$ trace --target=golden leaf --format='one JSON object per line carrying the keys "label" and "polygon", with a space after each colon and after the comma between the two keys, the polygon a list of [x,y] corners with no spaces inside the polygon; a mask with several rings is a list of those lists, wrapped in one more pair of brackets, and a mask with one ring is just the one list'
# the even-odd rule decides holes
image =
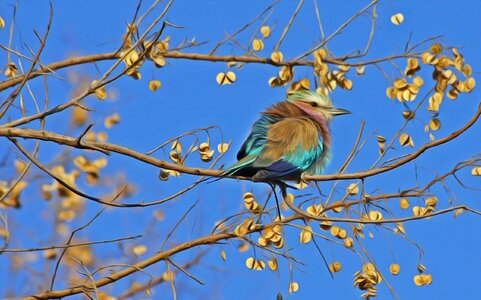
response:
{"label": "golden leaf", "polygon": [[342,229],[337,226],[332,226],[330,230],[330,232],[332,236],[336,236],[337,237],[339,233],[341,230]]}
{"label": "golden leaf", "polygon": [[260,31],[262,35],[264,38],[268,38],[270,36],[271,32],[271,28],[269,26],[265,25],[260,28]]}
{"label": "golden leaf", "polygon": [[332,222],[330,221],[321,221],[320,224],[320,228],[324,230],[329,230],[331,228],[332,224]]}
{"label": "golden leaf", "polygon": [[399,25],[403,23],[404,19],[404,18],[403,14],[399,13],[396,14],[392,16],[391,17],[391,22],[395,25]]}
{"label": "golden leaf", "polygon": [[473,167],[472,171],[471,169],[471,174],[474,176],[481,176],[481,166],[475,166],[477,167]]}
{"label": "golden leaf", "polygon": [[440,129],[441,125],[441,123],[439,119],[435,118],[434,118],[430,120],[429,127],[431,130],[436,131]]}
{"label": "golden leaf", "polygon": [[[106,99],[108,95],[106,90],[104,86],[97,88],[94,92],[96,96],[99,100],[104,100]],[[93,81],[92,81],[91,85],[94,86],[98,84],[98,82],[99,81],[95,80]]]}
{"label": "golden leaf", "polygon": [[443,96],[443,94],[439,92],[435,92],[429,99],[429,105],[428,110],[434,112],[439,110],[439,107],[442,102]]}
{"label": "golden leaf", "polygon": [[264,44],[262,40],[260,39],[254,39],[252,43],[253,50],[256,51],[260,51],[264,48]]}
{"label": "golden leaf", "polygon": [[161,87],[161,82],[158,80],[150,80],[148,86],[149,90],[154,91],[155,91]]}
{"label": "golden leaf", "polygon": [[230,71],[229,71],[226,73],[221,72],[217,74],[216,80],[219,85],[226,85],[234,83],[236,79],[236,76],[234,72]]}
{"label": "golden leaf", "polygon": [[431,44],[430,51],[430,52],[434,54],[434,55],[438,55],[442,52],[443,48],[441,44],[437,43],[436,43],[432,45]]}
{"label": "golden leaf", "polygon": [[359,76],[364,75],[365,70],[365,66],[357,66],[356,69],[356,75]]}
{"label": "golden leaf", "polygon": [[114,115],[108,116],[106,117],[104,121],[104,126],[109,129],[120,122],[120,115],[117,113],[112,114]]}
{"label": "golden leaf", "polygon": [[414,147],[414,142],[410,136],[409,134],[404,133],[400,136],[399,141],[399,142],[401,146],[405,146],[410,145],[408,146]]}
{"label": "golden leaf", "polygon": [[354,244],[353,239],[354,238],[348,237],[344,239],[344,243],[345,247],[350,248],[352,248]]}
{"label": "golden leaf", "polygon": [[467,64],[462,67],[462,72],[465,77],[468,77],[472,75],[472,69],[470,65],[468,64]]}
{"label": "golden leaf", "polygon": [[241,253],[246,252],[249,248],[249,244],[245,243],[243,243],[238,247],[238,251]]}
{"label": "golden leaf", "polygon": [[70,121],[73,126],[78,127],[85,124],[88,121],[89,115],[88,111],[79,106],[75,106],[72,110]]}
{"label": "golden leaf", "polygon": [[288,291],[290,292],[288,293],[294,293],[298,291],[299,289],[299,284],[296,282],[291,282],[289,285]]}
{"label": "golden leaf", "polygon": [[330,264],[329,265],[329,270],[333,273],[335,273],[341,270],[342,266],[340,262],[334,262]]}
{"label": "golden leaf", "polygon": [[276,259],[274,258],[268,261],[268,267],[271,269],[269,270],[276,271],[278,268],[278,264]]}
{"label": "golden leaf", "polygon": [[379,143],[384,143],[386,142],[386,138],[384,136],[378,135],[377,134],[376,139],[378,142]]}
{"label": "golden leaf", "polygon": [[425,205],[428,206],[432,206],[432,207],[436,206],[436,205],[438,201],[437,197],[430,197],[426,199],[425,200]]}
{"label": "golden leaf", "polygon": [[375,221],[382,220],[383,218],[383,214],[382,216],[381,212],[377,211],[370,211],[369,214],[369,219]]}
{"label": "golden leaf", "polygon": [[45,250],[43,253],[44,258],[48,260],[52,260],[56,258],[57,256],[57,254],[56,249],[47,249],[49,250]]}
{"label": "golden leaf", "polygon": [[138,256],[145,254],[147,251],[147,246],[143,245],[137,245],[133,247],[132,250],[133,253]]}
{"label": "golden leaf", "polygon": [[357,195],[359,192],[359,184],[357,183],[351,183],[347,188],[347,193],[350,195]]}
{"label": "golden leaf", "polygon": [[169,178],[170,172],[168,172],[168,170],[161,169],[159,173],[159,179],[163,180],[161,181],[165,181]]}
{"label": "golden leaf", "polygon": [[227,143],[222,143],[217,145],[217,149],[219,153],[223,153],[227,152],[228,148],[229,148],[229,144]]}
{"label": "golden leaf", "polygon": [[312,227],[308,226],[305,226],[301,232],[300,235],[300,241],[302,244],[306,244],[310,242],[312,238]]}
{"label": "golden leaf", "polygon": [[413,279],[414,279],[414,283],[418,286],[430,285],[432,282],[432,275],[430,274],[417,274],[419,275],[415,275]]}
{"label": "golden leaf", "polygon": [[271,53],[271,60],[276,63],[279,63],[283,61],[283,56],[282,52],[278,51],[276,51]]}
{"label": "golden leaf", "polygon": [[402,198],[400,201],[400,205],[401,209],[405,209],[409,208],[410,204],[408,199],[406,198]]}
{"label": "golden leaf", "polygon": [[390,265],[390,271],[392,275],[398,275],[400,271],[400,265],[396,263],[394,263]]}
{"label": "golden leaf", "polygon": [[464,209],[462,208],[458,208],[460,209],[455,210],[454,215],[455,218],[460,215],[460,214],[464,212]]}

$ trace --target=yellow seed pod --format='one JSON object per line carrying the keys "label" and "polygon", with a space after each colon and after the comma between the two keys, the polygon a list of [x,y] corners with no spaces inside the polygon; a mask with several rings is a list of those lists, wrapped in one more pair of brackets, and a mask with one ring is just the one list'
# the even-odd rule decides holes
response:
{"label": "yellow seed pod", "polygon": [[413,84],[414,84],[419,87],[423,85],[424,83],[424,79],[423,81],[422,77],[418,76],[413,79]]}
{"label": "yellow seed pod", "polygon": [[288,291],[290,292],[288,293],[294,293],[298,291],[299,289],[299,284],[296,282],[291,282],[289,285]]}
{"label": "yellow seed pod", "polygon": [[455,210],[454,214],[454,218],[457,218],[460,214],[464,212],[464,209],[462,208],[458,208],[460,209]]}
{"label": "yellow seed pod", "polygon": [[310,242],[312,238],[312,227],[308,226],[305,226],[301,232],[300,235],[300,241],[302,244],[306,244]]}
{"label": "yellow seed pod", "polygon": [[219,85],[226,85],[234,83],[236,79],[236,76],[234,72],[230,71],[229,71],[226,73],[221,72],[216,76],[216,80]]}
{"label": "yellow seed pod", "polygon": [[344,243],[345,247],[350,248],[352,248],[354,244],[353,238],[349,237],[348,237],[344,239]]}
{"label": "yellow seed pod", "polygon": [[395,25],[399,25],[403,23],[404,19],[404,17],[402,13],[398,13],[391,16],[391,22]]}
{"label": "yellow seed pod", "polygon": [[307,213],[313,216],[319,216],[323,208],[322,205],[314,205],[316,204],[309,206],[306,210]]}
{"label": "yellow seed pod", "polygon": [[415,275],[413,279],[415,284],[418,286],[430,285],[432,282],[432,275],[430,274],[417,274],[419,275]]}
{"label": "yellow seed pod", "polygon": [[430,52],[434,54],[434,55],[438,55],[442,52],[443,48],[441,44],[437,43],[436,43],[432,45],[431,44],[430,51]]}
{"label": "yellow seed pod", "polygon": [[465,77],[468,77],[472,75],[472,69],[470,65],[468,64],[467,64],[462,67],[462,72]]}
{"label": "yellow seed pod", "polygon": [[156,67],[160,68],[164,66],[165,66],[166,62],[165,58],[163,57],[164,56],[158,55],[154,57],[153,60],[156,66]]}
{"label": "yellow seed pod", "polygon": [[342,229],[337,226],[332,226],[330,230],[331,235],[334,236],[338,236],[338,235],[341,230]]}
{"label": "yellow seed pod", "polygon": [[359,184],[353,183],[351,183],[347,188],[347,193],[350,195],[357,195],[359,192]]}
{"label": "yellow seed pod", "polygon": [[356,75],[359,76],[364,75],[365,70],[365,66],[359,66],[357,67],[356,68]]}
{"label": "yellow seed pod", "polygon": [[386,94],[388,98],[393,99],[397,98],[396,97],[397,92],[396,88],[392,87],[388,87],[386,90]]}
{"label": "yellow seed pod", "polygon": [[133,253],[138,256],[145,254],[147,251],[147,246],[143,245],[137,245],[133,247],[132,250]]}
{"label": "yellow seed pod", "polygon": [[386,138],[384,136],[378,135],[377,134],[376,139],[378,142],[379,143],[384,143],[386,142]]}
{"label": "yellow seed pod", "polygon": [[477,166],[479,167],[473,167],[472,171],[471,169],[471,174],[474,176],[481,176],[481,167]]}
{"label": "yellow seed pod", "polygon": [[117,113],[112,114],[114,115],[108,116],[106,117],[104,121],[104,126],[109,129],[120,122],[120,115]]}
{"label": "yellow seed pod", "polygon": [[260,31],[262,35],[264,38],[268,38],[271,34],[271,28],[269,26],[265,25],[260,28]]}
{"label": "yellow seed pod", "polygon": [[425,200],[425,205],[428,206],[432,206],[432,207],[436,206],[436,205],[438,201],[437,197],[430,197],[426,199]]}
{"label": "yellow seed pod", "polygon": [[247,268],[249,269],[253,269],[255,264],[255,259],[252,257],[248,257],[250,258],[247,258],[245,263]]}
{"label": "yellow seed pod", "polygon": [[149,90],[154,91],[155,91],[161,87],[161,82],[158,80],[151,80],[148,85],[149,89]]}
{"label": "yellow seed pod", "polygon": [[347,231],[343,229],[340,229],[339,233],[338,233],[337,237],[341,239],[345,239],[347,236]]}
{"label": "yellow seed pod", "polygon": [[332,222],[330,221],[323,221],[321,222],[320,223],[320,228],[324,230],[329,230],[331,228],[332,224]]}
{"label": "yellow seed pod", "polygon": [[330,264],[329,263],[329,268],[332,273],[335,273],[341,270],[342,266],[340,262],[334,262]]}
{"label": "yellow seed pod", "polygon": [[[94,92],[96,96],[99,100],[104,100],[106,99],[108,95],[106,90],[104,86],[97,88]],[[97,85],[98,81],[97,80],[93,80],[91,84],[93,86]]]}
{"label": "yellow seed pod", "polygon": [[392,275],[398,275],[400,271],[400,265],[396,263],[394,263],[390,265],[390,271]]}
{"label": "yellow seed pod", "polygon": [[268,266],[270,270],[275,271],[278,269],[278,264],[276,259],[274,258],[268,261]]}
{"label": "yellow seed pod", "polygon": [[476,85],[475,79],[472,77],[468,78],[465,82],[465,86],[469,91],[470,92]]}
{"label": "yellow seed pod", "polygon": [[369,214],[369,219],[375,221],[382,220],[383,218],[383,214],[382,216],[381,212],[377,211],[370,211]]}
{"label": "yellow seed pod", "polygon": [[255,51],[259,51],[263,50],[264,46],[264,44],[262,40],[260,39],[254,39],[252,43],[253,50]]}
{"label": "yellow seed pod", "polygon": [[248,249],[249,251],[249,244],[245,243],[243,243],[238,247],[238,251],[241,253],[243,253],[247,251]]}
{"label": "yellow seed pod", "polygon": [[341,88],[345,89],[346,90],[351,90],[353,85],[352,81],[348,79],[344,78],[344,79],[340,81],[340,84]]}
{"label": "yellow seed pod", "polygon": [[5,22],[3,18],[1,16],[0,19],[0,29],[3,29],[5,26]]}
{"label": "yellow seed pod", "polygon": [[404,147],[410,145],[408,146],[414,147],[414,142],[410,135],[406,133],[404,133],[400,136],[399,141],[400,145]]}
{"label": "yellow seed pod", "polygon": [[410,204],[408,199],[406,198],[402,198],[400,201],[400,205],[401,209],[405,209],[409,208]]}
{"label": "yellow seed pod", "polygon": [[441,123],[439,119],[435,118],[434,118],[430,120],[429,127],[431,130],[436,131],[440,129],[441,125]]}
{"label": "yellow seed pod", "polygon": [[223,153],[227,152],[228,148],[229,148],[229,144],[227,143],[222,143],[217,145],[217,149],[219,153]]}
{"label": "yellow seed pod", "polygon": [[434,112],[438,111],[439,109],[439,107],[442,102],[443,97],[443,93],[437,92],[436,91],[429,99],[429,105],[428,110]]}
{"label": "yellow seed pod", "polygon": [[271,56],[271,60],[276,63],[279,63],[283,61],[283,53],[279,51],[274,51],[276,52],[272,52],[270,58]]}

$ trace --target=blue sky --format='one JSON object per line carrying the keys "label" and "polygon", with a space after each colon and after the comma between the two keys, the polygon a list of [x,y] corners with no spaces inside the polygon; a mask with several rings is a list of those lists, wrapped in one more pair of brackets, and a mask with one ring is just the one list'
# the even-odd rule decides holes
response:
{"label": "blue sky", "polygon": [[[168,60],[168,65],[160,70],[144,65],[142,81],[124,77],[106,88],[111,93],[118,93],[118,99],[100,102],[90,96],[85,102],[96,110],[93,116],[96,131],[104,130],[102,120],[107,115],[118,111],[122,122],[108,132],[110,141],[146,152],[169,138],[193,129],[214,124],[221,127],[225,138],[232,141],[231,149],[221,162],[226,165],[235,163],[235,154],[261,110],[284,97],[285,88],[270,88],[266,82],[279,71],[275,67],[251,64],[238,71],[236,83],[230,86],[218,86],[215,81],[216,73],[227,70],[226,64],[183,60]],[[475,299],[481,294],[477,278],[481,260],[480,218],[466,213],[455,220],[451,214],[405,224],[408,236],[419,243],[425,251],[422,261],[434,278],[433,284],[426,287],[416,287],[411,279],[415,275],[418,253],[415,247],[391,234],[372,228],[376,238],[364,241],[370,252],[401,299],[452,298]],[[401,52],[411,34],[414,43],[440,34],[443,44],[458,47],[472,67],[478,80],[481,61],[478,42],[481,35],[481,1],[381,1],[377,9],[378,21],[368,60]],[[242,206],[241,193],[253,189],[260,199],[268,191],[265,185],[223,180],[201,187],[165,206],[140,209],[110,209],[90,227],[85,236],[93,240],[145,233],[151,222],[153,210],[162,209],[168,217],[140,242],[152,244],[148,254],[154,254],[166,233],[188,207],[200,200],[194,216],[181,228],[174,241],[208,233],[215,221],[236,213]],[[108,52],[116,48],[137,4],[133,1],[53,1],[55,14],[49,40],[41,60],[45,63],[62,60],[72,55]],[[402,123],[403,104],[386,98],[385,91],[390,84],[375,67],[369,66],[362,78],[349,74],[354,83],[352,91],[336,90],[332,95],[335,105],[350,110],[353,114],[335,119],[332,125],[334,144],[333,160],[326,173],[335,172],[350,152],[362,120],[366,122],[365,132],[391,137]],[[253,252],[237,253],[235,241],[224,246],[229,261],[221,262],[218,249],[213,249],[192,272],[208,284],[200,286],[186,278],[179,277],[179,299],[273,299],[279,290],[286,296],[289,276],[287,263],[280,263],[280,274],[268,271],[256,272],[246,270],[244,261]],[[168,28],[165,33],[172,36],[171,46],[188,37],[208,44],[188,51],[206,53],[225,35],[238,29],[269,5],[268,1],[199,1],[177,0],[167,15],[169,22],[186,27],[182,29]],[[290,295],[289,299],[356,299],[361,293],[352,287],[352,274],[362,266],[355,254],[327,243],[321,246],[328,260],[342,261],[343,269],[331,279],[313,245],[299,246],[297,231],[290,230],[287,240],[294,254],[306,264],[294,269],[294,279],[300,283],[300,292]],[[118,156],[109,158],[109,174],[124,173],[137,187],[136,201],[158,199],[193,179],[188,176],[163,182],[157,180],[158,169]],[[453,143],[425,153],[417,163],[421,180],[425,181],[479,152],[481,125],[477,124]],[[21,227],[11,246],[24,247],[45,244],[52,228],[44,218],[50,206],[36,197],[37,190],[30,190],[21,211],[9,210],[9,218]],[[32,31],[36,29],[42,34],[46,25],[49,7],[47,1],[20,1],[13,48],[26,52],[23,41],[35,48],[39,46]],[[312,2],[307,0],[280,49],[286,58],[293,58],[314,45],[320,38]],[[442,137],[461,127],[477,108],[481,94],[476,88],[471,94],[460,96],[457,101],[444,100],[440,113],[442,126],[435,136]],[[369,14],[361,17],[329,43],[329,50],[341,57],[356,48],[363,49],[371,28]],[[363,1],[318,1],[325,30],[328,35],[369,2]],[[366,186],[371,193],[395,191],[415,185],[413,164],[396,171],[367,181]],[[267,24],[276,27],[260,55],[268,57],[297,5],[297,1],[280,1]],[[406,127],[418,146],[428,141],[423,122],[430,121],[425,107],[416,121]],[[349,167],[352,172],[368,167],[377,156],[377,143],[372,138],[358,159]],[[73,86],[67,82],[51,80],[51,105],[65,102]],[[462,202],[479,209],[479,193],[462,189],[451,179],[449,183]],[[47,129],[68,132],[68,111],[47,121]],[[111,261],[121,255],[115,247],[99,246],[94,249],[99,258]],[[56,145],[44,145],[39,156],[46,162],[62,150]],[[0,1],[0,17],[10,20],[12,1]],[[79,226],[100,208],[94,203],[87,203],[85,218],[71,227]],[[401,265],[401,274],[396,278],[387,273],[393,259]],[[406,20],[400,27],[390,23],[390,15],[402,12]],[[147,84],[151,78],[160,79],[163,86],[156,92],[148,91]],[[92,64],[74,69],[94,77],[97,71]],[[170,287],[156,289],[155,297],[171,298]],[[442,207],[447,207],[448,198],[442,189],[435,189]],[[125,278],[114,290],[106,289],[116,295],[132,282]],[[240,53],[230,44],[219,49],[218,54]],[[294,72],[296,79],[311,75],[310,69],[300,68]],[[43,225],[45,229],[31,241],[26,233]],[[0,257],[0,274],[8,269],[7,254]],[[392,80],[396,72],[388,62],[381,65]],[[0,155],[13,150],[6,140],[1,140]],[[479,179],[470,177],[466,171],[463,178],[472,186],[479,186]],[[0,278],[0,295],[4,292],[12,279]],[[165,269],[162,263],[148,269],[153,274],[159,274]],[[383,284],[379,293],[382,300],[392,296]],[[0,30],[0,44],[8,42],[8,30]],[[175,257],[181,262],[194,255],[195,250]],[[399,212],[395,199],[390,205],[399,217],[411,213]],[[101,73],[110,66],[111,61],[96,64]],[[407,153],[412,150],[398,147],[393,156]],[[238,39],[246,44],[252,30]],[[15,280],[16,289],[32,292]],[[423,69],[420,74],[427,80],[431,75]],[[329,192],[330,185],[322,182],[320,187]],[[32,84],[41,90],[42,82],[38,80]],[[0,55],[0,66],[5,64],[5,56]],[[67,71],[59,71],[58,76],[67,77]],[[145,277],[138,275],[136,280],[145,281]],[[398,62],[403,69],[406,62]],[[18,272],[19,279],[26,275]]]}

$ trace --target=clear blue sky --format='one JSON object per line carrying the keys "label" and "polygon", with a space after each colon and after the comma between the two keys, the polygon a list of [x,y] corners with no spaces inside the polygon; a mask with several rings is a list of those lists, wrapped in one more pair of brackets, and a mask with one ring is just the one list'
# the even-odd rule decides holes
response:
{"label": "clear blue sky", "polygon": [[[168,66],[159,70],[144,65],[142,81],[124,78],[107,87],[110,92],[117,91],[118,99],[100,103],[92,97],[85,103],[96,109],[94,130],[102,130],[102,118],[115,111],[121,115],[121,123],[108,132],[110,141],[145,152],[169,138],[190,130],[214,124],[221,127],[225,138],[232,141],[231,149],[222,162],[227,165],[235,162],[235,154],[261,110],[284,97],[285,89],[268,87],[267,80],[278,72],[275,67],[263,65],[247,65],[238,72],[235,85],[219,87],[215,81],[216,73],[228,70],[225,63],[168,60]],[[451,214],[405,224],[408,236],[419,243],[425,251],[422,261],[434,278],[433,284],[426,287],[415,287],[412,278],[415,274],[418,254],[414,246],[384,231],[373,228],[375,239],[365,241],[372,255],[401,299],[477,299],[481,293],[478,281],[481,247],[480,218],[466,213],[455,220]],[[458,47],[472,67],[479,83],[481,23],[481,1],[381,1],[377,8],[378,20],[368,60],[401,52],[411,33],[413,44],[439,34],[444,44]],[[223,180],[202,187],[165,206],[142,209],[109,209],[85,234],[92,240],[144,233],[151,221],[153,210],[162,209],[167,216],[146,239],[159,246],[166,232],[189,206],[201,199],[195,214],[174,240],[181,241],[189,237],[208,233],[214,222],[237,212],[242,206],[241,192],[253,189],[259,197],[265,196],[267,188],[263,185]],[[107,52],[116,48],[136,6],[136,1],[52,1],[55,12],[51,33],[42,58],[43,63],[62,60],[72,55]],[[253,251],[239,254],[236,250],[237,242],[223,246],[229,259],[224,264],[216,248],[191,272],[207,283],[203,287],[179,275],[178,299],[274,299],[279,289],[285,297],[289,275],[285,261],[280,266],[280,275],[270,271],[256,272],[246,270],[244,261]],[[391,137],[402,123],[401,112],[405,109],[401,104],[386,97],[385,90],[389,83],[375,67],[369,66],[364,77],[349,76],[355,85],[352,91],[336,90],[332,96],[336,105],[350,110],[353,114],[336,119],[332,126],[334,138],[334,156],[327,173],[336,171],[350,151],[362,120],[366,121],[366,131]],[[173,46],[186,37],[210,43],[190,51],[206,54],[227,32],[232,33],[263,10],[269,1],[199,1],[177,0],[167,15],[169,21],[185,29],[167,29]],[[300,285],[299,293],[290,295],[289,299],[354,299],[361,294],[352,284],[352,274],[361,267],[358,257],[344,249],[322,242],[323,251],[329,261],[341,261],[344,269],[331,279],[313,245],[299,246],[297,231],[291,231],[287,241],[293,254],[306,264],[295,268],[293,275]],[[477,124],[454,143],[426,153],[417,163],[421,180],[426,180],[453,167],[456,162],[470,157],[481,149],[481,124]],[[114,155],[109,161],[110,175],[121,172],[138,186],[137,200],[156,200],[183,185],[190,177],[161,182],[156,179],[158,170]],[[21,227],[11,247],[23,247],[46,244],[51,228],[31,240],[27,233],[44,225],[49,205],[37,197],[32,189],[21,211],[9,210],[9,219]],[[23,42],[37,48],[33,28],[43,34],[48,18],[48,1],[20,1],[13,48],[26,51]],[[293,58],[320,40],[312,0],[306,2],[280,49],[286,58]],[[481,98],[478,88],[473,93],[459,97],[456,101],[445,100],[440,113],[442,127],[436,137],[442,137],[459,128],[474,112]],[[363,48],[369,34],[370,18],[366,14],[348,27],[328,45],[335,55],[342,56],[357,48]],[[318,1],[325,30],[328,35],[369,2],[365,1]],[[394,173],[367,181],[368,192],[392,192],[414,185],[414,166],[410,165]],[[261,56],[268,56],[297,5],[297,1],[284,1],[278,5],[267,24],[276,26]],[[418,147],[428,140],[422,124],[430,119],[424,108],[417,121],[407,127]],[[52,105],[65,101],[72,87],[66,82],[52,80],[50,95]],[[360,171],[377,157],[377,144],[373,138],[363,152],[365,158],[356,160],[349,171]],[[453,180],[449,182],[462,202],[479,209],[479,194],[461,189]],[[118,262],[121,254],[115,247],[100,246],[94,248],[99,258]],[[69,113],[64,113],[47,123],[47,129],[67,132]],[[40,157],[47,161],[52,158],[52,153],[60,153],[60,147],[49,145],[42,148]],[[0,1],[0,16],[10,21],[12,1]],[[85,220],[72,224],[74,229],[100,208],[95,203],[87,203]],[[161,80],[163,87],[155,93],[146,88],[151,77]],[[401,273],[397,278],[388,274],[389,265],[395,260],[401,265]],[[400,27],[390,23],[390,15],[402,12],[406,20]],[[170,287],[157,289],[155,297],[171,298]],[[112,292],[115,296],[131,283],[131,278],[123,280]],[[442,207],[448,207],[448,198],[442,189],[436,189]],[[0,275],[0,294],[4,292],[12,280]],[[8,269],[7,254],[0,257],[0,274]],[[386,285],[380,285],[380,300],[391,297]],[[237,53],[233,44],[219,49],[219,54]],[[297,79],[311,74],[309,70],[300,68],[294,72]],[[79,72],[95,74],[94,65],[77,68]],[[392,79],[396,71],[387,63],[381,66]],[[197,252],[190,251],[175,258],[181,263]],[[152,274],[159,275],[165,265],[161,264],[148,269]],[[8,30],[0,30],[0,44],[8,42]],[[1,156],[12,148],[3,140],[0,149]],[[479,187],[479,179],[464,176],[470,185]],[[398,204],[395,199],[391,205],[400,217],[409,213],[397,211]],[[108,62],[97,64],[102,73],[109,67]],[[407,153],[410,149],[398,149],[392,156]],[[245,44],[250,37],[250,32],[238,39]],[[15,281],[16,287],[28,293],[29,289]],[[138,275],[136,279],[145,282],[146,276]],[[66,71],[59,71],[58,76],[67,77]],[[328,192],[330,184],[320,184]],[[3,53],[0,59],[2,67],[5,63]],[[0,180],[8,179],[2,173]],[[156,253],[153,246],[149,254]],[[1,100],[8,94],[0,94]]]}

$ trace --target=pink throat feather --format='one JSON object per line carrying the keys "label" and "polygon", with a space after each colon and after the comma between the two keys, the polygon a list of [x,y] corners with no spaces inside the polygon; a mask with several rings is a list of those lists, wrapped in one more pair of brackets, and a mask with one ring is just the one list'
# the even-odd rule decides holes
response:
{"label": "pink throat feather", "polygon": [[311,106],[302,102],[297,102],[293,103],[295,105],[303,111],[313,120],[318,124],[320,129],[321,129],[322,136],[324,140],[324,144],[327,146],[331,146],[331,139],[329,127],[327,121],[322,114],[316,112],[312,110]]}

